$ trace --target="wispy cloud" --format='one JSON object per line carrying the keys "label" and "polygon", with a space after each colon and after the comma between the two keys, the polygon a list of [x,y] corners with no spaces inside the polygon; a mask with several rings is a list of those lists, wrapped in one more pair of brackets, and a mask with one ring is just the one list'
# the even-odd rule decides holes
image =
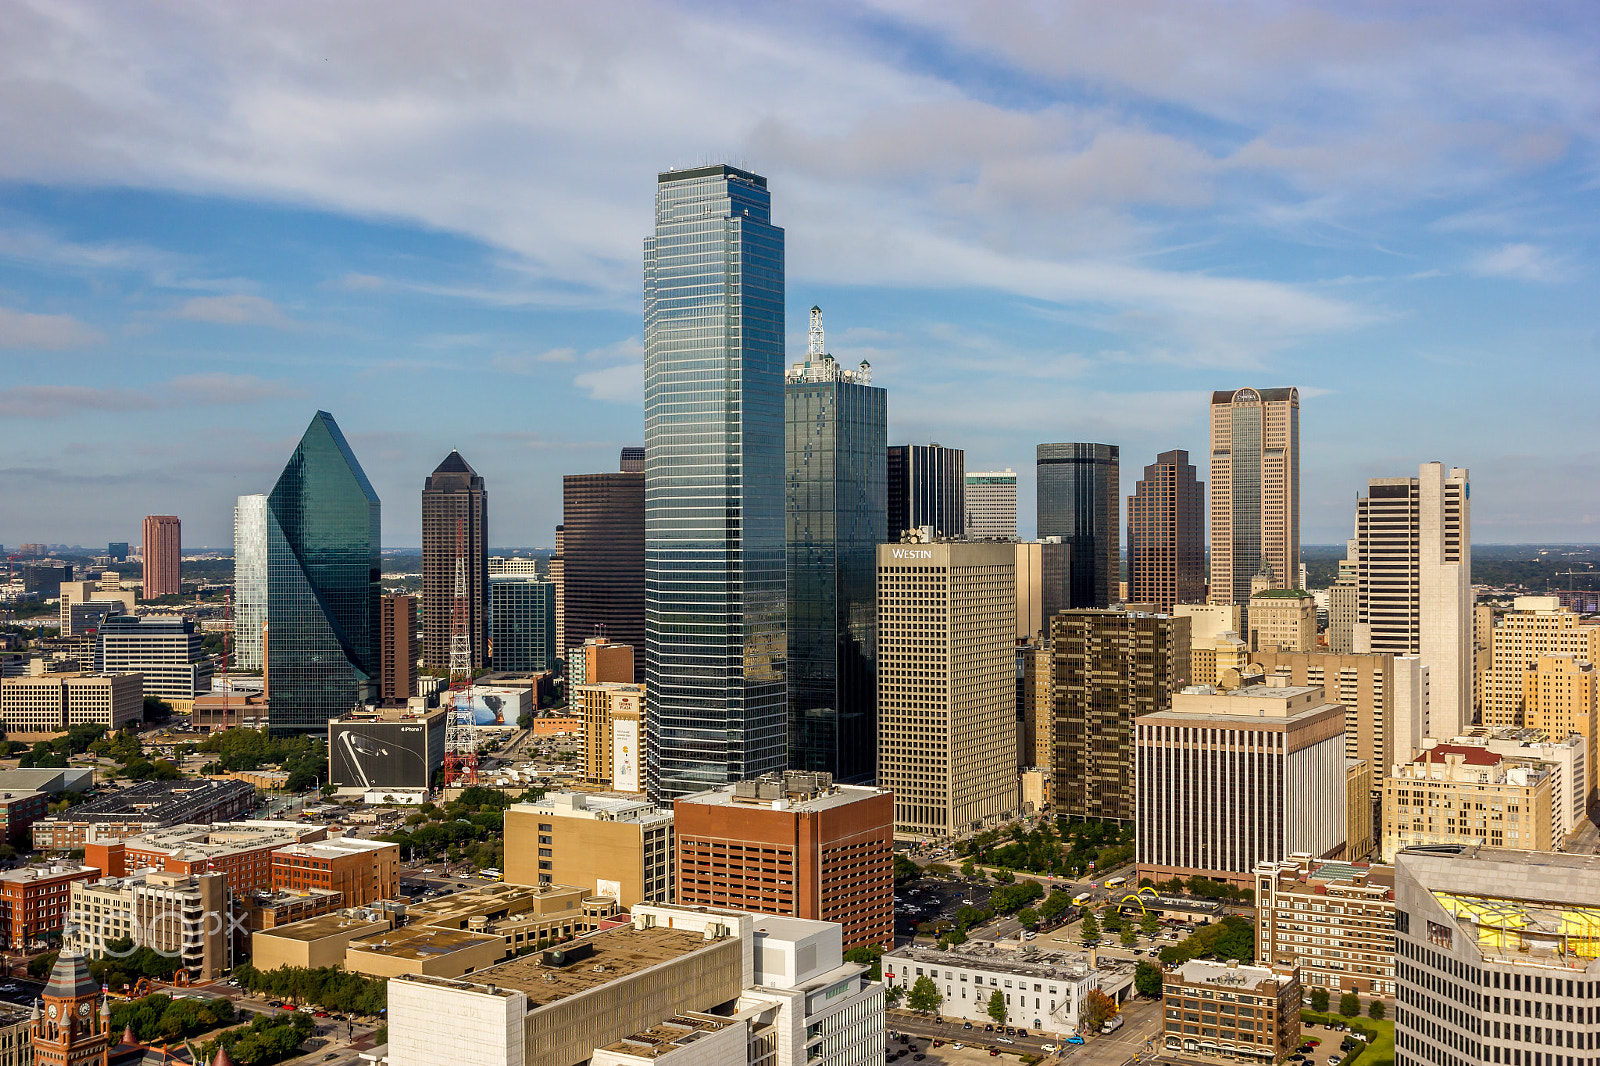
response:
{"label": "wispy cloud", "polygon": [[209,373],[176,377],[149,390],[53,385],[21,385],[0,389],[0,417],[41,420],[78,416],[90,411],[137,412],[205,405],[245,405],[269,399],[303,396],[303,391],[284,382],[269,381],[248,375]]}
{"label": "wispy cloud", "polygon": [[1510,243],[1478,255],[1470,263],[1470,272],[1481,277],[1492,277],[1541,282],[1561,281],[1565,274],[1562,262],[1543,247],[1527,243]]}
{"label": "wispy cloud", "polygon": [[272,301],[258,296],[239,294],[190,298],[170,314],[175,318],[226,325],[264,325],[282,329],[294,328],[296,324]]}
{"label": "wispy cloud", "polygon": [[70,316],[27,313],[0,307],[0,348],[15,349],[61,350],[95,344],[104,339],[101,333]]}

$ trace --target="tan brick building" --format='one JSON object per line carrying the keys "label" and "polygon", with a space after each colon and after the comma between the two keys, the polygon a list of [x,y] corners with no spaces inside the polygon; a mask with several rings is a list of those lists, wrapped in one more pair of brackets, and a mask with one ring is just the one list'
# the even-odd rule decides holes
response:
{"label": "tan brick building", "polygon": [[399,845],[351,838],[336,838],[316,842],[298,843],[279,848],[272,853],[272,886],[277,889],[299,890],[320,889],[341,892],[345,906],[353,907],[393,898],[398,894]]}
{"label": "tan brick building", "polygon": [[644,787],[642,766],[644,730],[643,711],[645,696],[645,686],[605,680],[572,686],[568,704],[581,717],[584,741],[583,778],[590,783],[603,784],[621,792],[640,793]]}
{"label": "tan brick building", "polygon": [[1255,871],[1257,959],[1282,968],[1298,967],[1303,985],[1327,988],[1334,998],[1350,990],[1367,997],[1393,997],[1395,966],[1393,943],[1395,916],[1393,867],[1318,861],[1302,855],[1280,862],[1260,862]]}
{"label": "tan brick building", "polygon": [[1250,599],[1247,617],[1248,631],[1247,643],[1251,652],[1266,651],[1304,652],[1315,650],[1317,645],[1316,605],[1311,593],[1299,589],[1269,589],[1254,593]]}
{"label": "tan brick building", "polygon": [[529,886],[568,885],[614,899],[626,909],[640,902],[666,902],[673,899],[673,813],[644,800],[577,793],[552,793],[535,803],[518,803],[507,809],[504,819],[505,882]]}
{"label": "tan brick building", "polygon": [[1297,970],[1193,959],[1163,974],[1163,1045],[1168,1052],[1219,1056],[1246,1061],[1282,1062],[1300,1040],[1301,987]]}
{"label": "tan brick building", "polygon": [[1552,849],[1552,774],[1540,760],[1513,760],[1481,747],[1441,744],[1419,754],[1413,762],[1394,766],[1384,782],[1382,857],[1387,863],[1402,848],[1425,845],[1460,844],[1547,851]]}

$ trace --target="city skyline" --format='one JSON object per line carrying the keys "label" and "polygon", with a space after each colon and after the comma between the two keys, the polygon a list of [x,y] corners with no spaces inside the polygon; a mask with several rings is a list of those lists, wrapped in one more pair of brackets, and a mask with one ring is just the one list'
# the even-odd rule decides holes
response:
{"label": "city skyline", "polygon": [[[10,373],[0,390],[0,426],[15,443],[0,488],[30,499],[29,514],[0,516],[0,542],[130,540],[143,513],[181,515],[190,544],[226,545],[233,499],[268,479],[311,409],[336,410],[385,498],[403,500],[438,455],[458,446],[497,487],[496,518],[506,543],[549,544],[563,472],[604,469],[618,444],[637,443],[642,384],[635,234],[646,228],[648,174],[703,158],[744,160],[786,193],[790,234],[788,344],[800,351],[803,309],[817,302],[851,325],[831,345],[846,366],[867,358],[897,397],[889,439],[964,448],[970,469],[1021,469],[1038,441],[1106,440],[1133,456],[1205,449],[1205,394],[1243,382],[1295,384],[1305,400],[1302,543],[1335,544],[1350,536],[1350,504],[1368,478],[1445,456],[1474,470],[1480,543],[1600,541],[1600,516],[1566,490],[1593,456],[1524,432],[1556,395],[1586,400],[1597,339],[1583,308],[1593,260],[1592,22],[1558,11],[1522,18],[1477,11],[1275,9],[1153,12],[1145,32],[1088,8],[987,20],[958,5],[933,11],[747,11],[725,17],[663,5],[628,27],[576,7],[465,20],[421,7],[393,25],[355,27],[346,12],[207,11],[163,21],[134,8],[86,6],[80,18],[19,6],[4,44],[16,99],[71,99],[47,121],[15,104],[1,113],[10,149],[0,167],[0,340]],[[429,419],[404,434],[393,422],[421,397],[474,410],[472,420]],[[390,544],[421,543],[410,508],[391,511]],[[320,116],[327,129],[272,119],[285,106]],[[1026,477],[1018,497],[1026,537],[1034,504]],[[665,90],[640,103],[635,75]],[[570,57],[590,82],[557,75]],[[418,54],[413,38],[450,43]]]}

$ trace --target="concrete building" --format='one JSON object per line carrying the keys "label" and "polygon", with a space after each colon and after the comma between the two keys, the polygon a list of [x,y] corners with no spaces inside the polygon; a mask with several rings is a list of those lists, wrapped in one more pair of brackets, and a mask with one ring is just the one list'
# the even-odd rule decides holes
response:
{"label": "concrete building", "polygon": [[573,650],[598,635],[620,645],[641,649],[628,677],[592,678],[644,684],[645,600],[645,476],[642,448],[622,448],[619,471],[564,476],[562,539],[563,589],[561,630],[557,635],[557,657],[573,658]]}
{"label": "concrete building", "polygon": [[418,602],[417,597],[403,594],[384,594],[380,601],[380,670],[379,699],[386,703],[402,703],[419,693],[418,672],[421,644],[418,620]]}
{"label": "concrete building", "polygon": [[1236,961],[1189,960],[1163,974],[1164,1025],[1161,1045],[1170,1053],[1196,1054],[1267,1063],[1280,1062],[1300,1043],[1301,986],[1298,972],[1292,968],[1244,965]]}
{"label": "concrete building", "polygon": [[1188,680],[1190,684],[1217,684],[1216,660],[1219,640],[1228,637],[1243,648],[1239,635],[1243,628],[1243,606],[1234,604],[1177,603],[1170,612],[1175,617],[1187,617],[1190,621],[1190,672]]}
{"label": "concrete building", "polygon": [[130,837],[179,824],[203,824],[230,821],[243,816],[255,806],[255,787],[245,782],[204,779],[183,779],[172,781],[144,781],[99,797],[38,821],[33,827],[33,847],[38,850],[68,850],[85,847],[91,839],[104,841]]}
{"label": "concrete building", "polygon": [[1014,541],[1015,554],[1017,619],[1016,638],[1019,642],[1043,639],[1047,641],[1052,618],[1069,604],[1070,549],[1058,537],[1044,541]]}
{"label": "concrete building", "polygon": [[143,676],[135,672],[112,675],[68,673],[37,676],[0,678],[0,722],[9,733],[53,733],[62,731],[75,724],[102,724],[113,729],[141,720],[143,712]]}
{"label": "concrete building", "polygon": [[1300,480],[1299,401],[1297,389],[1292,388],[1246,389],[1213,392],[1210,407],[1211,574],[1208,593],[1211,603],[1247,605],[1255,578],[1265,574],[1270,589],[1296,586],[1300,567]]}
{"label": "concrete building", "polygon": [[84,631],[79,622],[84,616],[74,609],[82,607],[94,607],[100,615],[115,613],[134,614],[138,594],[132,590],[102,588],[100,581],[64,581],[59,588],[59,618],[60,634],[67,637]]}
{"label": "concrete building", "polygon": [[1053,785],[1054,731],[1053,705],[1054,691],[1054,662],[1053,647],[1046,637],[1019,644],[1016,649],[1016,692],[1018,731],[1018,767],[1042,769]]}
{"label": "concrete building", "polygon": [[568,684],[573,686],[606,682],[638,684],[636,664],[643,661],[632,645],[614,643],[603,637],[590,637],[577,644],[568,646],[566,657],[566,671]]}
{"label": "concrete building", "polygon": [[1003,471],[967,472],[965,476],[966,535],[975,539],[993,538],[1008,539],[1018,537],[1017,488],[1017,474],[1008,467]]}
{"label": "concrete building", "polygon": [[1119,1001],[1132,987],[1132,967],[1110,965],[1103,969],[1081,954],[1051,951],[1024,954],[969,942],[947,951],[906,944],[884,954],[881,963],[884,987],[902,989],[907,996],[920,977],[931,977],[943,998],[938,1011],[944,1019],[988,1024],[994,1021],[988,1010],[991,997],[999,992],[1006,1007],[1007,1024],[1024,1027],[1039,1035],[1066,1036],[1078,1033],[1087,996],[1096,989]]}
{"label": "concrete building", "polygon": [[1269,589],[1253,594],[1250,599],[1248,614],[1248,647],[1251,652],[1271,651],[1308,652],[1317,649],[1317,622],[1314,598],[1308,591],[1293,589]]}
{"label": "concrete building", "polygon": [[273,851],[291,844],[325,839],[327,827],[290,822],[246,821],[203,825],[185,824],[130,837],[103,841],[90,839],[85,845],[85,862],[99,869],[105,877],[124,877],[133,871],[148,869],[188,876],[214,871],[227,875],[230,892],[238,894],[272,886]]}
{"label": "concrete building", "polygon": [[1442,743],[1425,750],[1412,761],[1394,765],[1386,779],[1384,793],[1382,857],[1388,863],[1404,848],[1456,844],[1548,850],[1556,844],[1552,834],[1552,788],[1555,777],[1541,760],[1516,760],[1479,746]]}
{"label": "concrete building", "polygon": [[489,608],[487,489],[484,481],[457,451],[452,450],[426,479],[422,492],[423,576],[423,656],[428,667],[449,668],[458,582],[464,585],[470,664],[474,671],[488,665],[490,631]]}
{"label": "concrete building", "polygon": [[508,808],[504,816],[505,882],[520,885],[572,885],[615,900],[623,907],[632,909],[636,903],[670,901],[673,897],[674,816],[671,810],[659,808],[649,801],[568,792],[548,794],[537,803],[518,803]]}
{"label": "concrete building", "polygon": [[329,764],[326,782],[340,788],[429,789],[435,772],[444,764],[447,709],[419,710],[407,706],[361,710],[327,722]]}
{"label": "concrete building", "polygon": [[1395,925],[1394,874],[1393,867],[1318,861],[1302,854],[1283,861],[1258,862],[1255,873],[1257,960],[1282,968],[1298,968],[1304,986],[1327,988],[1334,999],[1348,990],[1370,998],[1391,998],[1395,992],[1393,938]]}
{"label": "concrete building", "polygon": [[1256,863],[1302,852],[1318,858],[1339,856],[1345,847],[1347,798],[1343,707],[1326,699],[1320,687],[1254,686],[1223,693],[1197,685],[1173,694],[1171,708],[1136,720],[1136,829],[1138,877],[1160,881],[1199,875],[1251,888]]}
{"label": "concrete building", "polygon": [[1137,717],[1166,709],[1188,675],[1189,619],[1121,610],[1073,610],[1055,615],[1052,634],[1053,672],[1050,760],[1054,772],[1053,803],[1057,815],[1124,822],[1134,819],[1134,775],[1133,724]]}
{"label": "concrete building", "polygon": [[136,947],[149,947],[178,962],[194,976],[213,979],[233,965],[232,936],[228,919],[231,909],[225,874],[207,873],[193,876],[144,870],[125,877],[105,877],[95,881],[73,881],[70,890],[70,914],[63,941],[64,949],[79,951],[92,960],[104,957],[110,944],[130,938]]}
{"label": "concrete building", "polygon": [[1144,478],[1136,483],[1135,495],[1128,497],[1128,601],[1154,604],[1161,612],[1170,612],[1176,603],[1198,603],[1205,597],[1205,483],[1198,481],[1187,451],[1175,450],[1159,454],[1154,464],[1144,467]]}
{"label": "concrete building", "polygon": [[234,517],[234,545],[232,666],[242,670],[263,671],[263,638],[268,611],[268,498],[265,493],[237,496]]}
{"label": "concrete building", "polygon": [[883,545],[878,548],[878,785],[894,792],[896,836],[948,837],[1008,816],[1016,805],[1015,646],[1015,551],[1009,542],[936,542]]}
{"label": "concrete building", "polygon": [[944,448],[936,442],[926,446],[916,445],[888,446],[886,450],[886,520],[887,540],[898,540],[911,531],[930,526],[937,537],[958,538],[965,535],[965,454],[962,449]]}
{"label": "concrete building", "polygon": [[1335,581],[1328,591],[1328,621],[1327,636],[1328,650],[1335,654],[1350,654],[1353,649],[1353,636],[1357,613],[1358,591],[1358,552],[1356,540],[1349,540],[1346,555],[1339,563]]}
{"label": "concrete building", "polygon": [[69,915],[71,884],[95,880],[102,875],[97,867],[70,861],[59,861],[47,864],[33,864],[0,873],[0,944],[13,951],[21,951],[50,935],[62,933]]}
{"label": "concrete building", "polygon": [[1371,764],[1362,759],[1346,759],[1346,800],[1345,859],[1352,862],[1365,860],[1374,850],[1381,831],[1381,800],[1374,786],[1375,778]]}
{"label": "concrete building", "polygon": [[1069,548],[1068,606],[1074,608],[1105,608],[1125,598],[1118,595],[1120,567],[1120,446],[1089,443],[1056,443],[1036,445],[1036,535],[1042,539],[1058,536]]}
{"label": "concrete building", "polygon": [[397,896],[399,887],[399,845],[380,841],[341,837],[285,845],[272,852],[272,887],[303,892],[314,889],[341,892],[345,907],[363,906]]}
{"label": "concrete building", "polygon": [[1586,1061],[1600,1034],[1600,1016],[1595,1010],[1597,957],[1600,953],[1593,931],[1600,918],[1600,862],[1596,856],[1485,848],[1425,848],[1402,851],[1395,860],[1396,954],[1395,1066],[1454,1063],[1525,1064]]}
{"label": "concrete building", "polygon": [[163,596],[175,596],[181,593],[181,524],[178,516],[164,515],[145,516],[143,524],[143,542],[141,548],[143,571],[142,591],[145,599],[150,600]]}
{"label": "concrete building", "polygon": [[1433,463],[1422,463],[1418,478],[1371,478],[1367,496],[1357,500],[1355,539],[1357,554],[1357,614],[1352,633],[1352,651],[1416,655],[1429,670],[1430,693],[1429,737],[1448,739],[1472,722],[1473,608],[1469,471]]}
{"label": "concrete building", "polygon": [[827,773],[786,771],[677,799],[674,805],[677,903],[723,907],[837,923],[842,928],[844,949],[871,944],[893,946],[893,795],[884,789],[835,784]]}
{"label": "concrete building", "polygon": [[[1488,729],[1479,727],[1447,742],[1452,747],[1477,747],[1501,756],[1511,765],[1542,766],[1551,775],[1550,796],[1550,812],[1551,838],[1558,847],[1587,823],[1587,797],[1586,786],[1591,758],[1585,739],[1574,733],[1555,739],[1538,730],[1512,727]],[[1436,750],[1442,742],[1428,739],[1423,750]]]}
{"label": "concrete building", "polygon": [[494,575],[489,578],[490,626],[494,668],[501,671],[539,671],[556,669],[558,655],[555,610],[555,585],[548,580],[514,575]]}
{"label": "concrete building", "polygon": [[[642,793],[644,788],[642,768],[644,729],[644,686],[615,681],[569,685],[568,705],[581,715],[584,740],[584,780],[590,783],[604,785],[619,792]],[[631,665],[626,672],[632,676]]]}
{"label": "concrete building", "polygon": [[96,671],[110,674],[140,674],[143,679],[143,695],[187,703],[211,688],[212,668],[202,648],[202,635],[192,620],[176,615],[109,616],[101,627]]}

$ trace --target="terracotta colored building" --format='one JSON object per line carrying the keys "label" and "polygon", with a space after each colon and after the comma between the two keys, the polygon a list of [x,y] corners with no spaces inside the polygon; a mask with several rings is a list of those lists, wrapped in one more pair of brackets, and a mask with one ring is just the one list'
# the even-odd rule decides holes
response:
{"label": "terracotta colored building", "polygon": [[166,595],[178,595],[180,591],[181,547],[181,525],[179,517],[168,515],[152,515],[144,518],[142,551],[143,563],[143,577],[142,596],[147,600]]}
{"label": "terracotta colored building", "polygon": [[190,876],[213,872],[226,874],[229,888],[240,893],[271,887],[273,879],[273,852],[291,844],[320,841],[326,837],[326,828],[321,825],[226,823],[211,825],[182,825],[120,840],[85,843],[85,862],[102,870],[107,877],[124,877],[132,870],[152,868],[171,874]]}
{"label": "terracotta colored building", "polygon": [[399,890],[399,845],[355,839],[340,838],[312,843],[300,843],[281,848],[273,853],[272,888],[299,891],[319,889],[341,892],[347,907],[361,906],[396,896]]}
{"label": "terracotta colored building", "polygon": [[380,699],[385,702],[403,702],[419,693],[417,662],[420,654],[420,632],[418,626],[418,602],[416,597],[403,594],[384,594],[380,601],[381,635],[380,658]]}
{"label": "terracotta colored building", "polygon": [[840,923],[845,949],[867,944],[893,945],[893,794],[885,789],[834,784],[828,773],[788,771],[739,782],[675,800],[677,903],[712,906]]}
{"label": "terracotta colored building", "polygon": [[101,869],[88,865],[64,862],[45,866],[30,866],[0,874],[0,942],[14,950],[23,948],[28,941],[47,933],[58,933],[63,929],[70,906],[70,885],[76,881],[92,881],[101,878]]}

